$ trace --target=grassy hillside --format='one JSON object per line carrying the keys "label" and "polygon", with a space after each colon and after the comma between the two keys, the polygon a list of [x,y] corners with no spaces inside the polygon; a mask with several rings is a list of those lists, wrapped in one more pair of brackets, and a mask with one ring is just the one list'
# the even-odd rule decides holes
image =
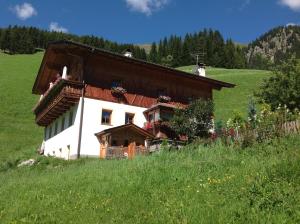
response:
{"label": "grassy hillside", "polygon": [[0,53],[0,100],[1,104],[0,109],[0,161],[22,157],[27,154],[32,154],[38,146],[41,141],[42,135],[42,130],[35,125],[33,114],[31,110],[37,101],[37,97],[33,96],[31,93],[32,86],[42,58],[42,54],[41,53],[33,55],[16,55],[12,56]]}
{"label": "grassy hillside", "polygon": [[52,160],[48,165],[49,159],[45,158],[41,160],[40,164],[30,168],[16,168],[0,173],[0,223],[152,223],[300,223],[300,187],[300,154],[299,150],[300,138],[294,136],[271,143],[258,145],[249,149],[227,148],[217,145],[207,148],[197,145],[192,145],[179,152],[163,152],[151,156],[138,158],[134,160],[124,160],[104,161],[98,160],[60,161]]}
{"label": "grassy hillside", "polygon": [[[241,112],[246,117],[249,97],[253,95],[253,91],[257,89],[262,81],[262,80],[271,76],[271,74],[269,71],[255,70],[228,69],[208,68],[207,70],[207,77],[213,78],[219,80],[236,84],[236,87],[231,89],[225,88],[220,91],[214,91],[215,112],[216,120],[226,120],[233,115],[231,114],[235,111]],[[194,66],[186,66],[178,68],[179,69],[187,72],[191,72]]]}

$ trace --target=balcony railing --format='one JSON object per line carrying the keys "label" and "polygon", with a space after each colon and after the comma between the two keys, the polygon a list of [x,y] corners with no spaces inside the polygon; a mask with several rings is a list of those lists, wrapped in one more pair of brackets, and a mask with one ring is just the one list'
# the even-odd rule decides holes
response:
{"label": "balcony railing", "polygon": [[44,95],[33,109],[36,116],[36,124],[43,126],[47,126],[53,122],[57,118],[68,110],[79,101],[81,94],[81,89],[83,88],[83,84],[78,82],[67,80],[61,79],[56,81],[52,87],[48,89]]}

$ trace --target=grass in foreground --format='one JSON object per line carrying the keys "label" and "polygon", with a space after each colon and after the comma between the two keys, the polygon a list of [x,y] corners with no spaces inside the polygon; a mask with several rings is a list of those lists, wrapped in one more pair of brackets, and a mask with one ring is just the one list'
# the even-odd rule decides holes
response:
{"label": "grass in foreground", "polygon": [[[224,88],[220,91],[214,91],[213,95],[214,99],[215,107],[215,112],[216,120],[222,120],[225,122],[230,118],[235,111],[240,112],[245,116],[247,115],[247,111],[249,99],[249,97],[253,96],[253,92],[258,89],[263,79],[267,78],[271,76],[271,72],[267,71],[258,70],[236,69],[229,69],[211,68],[207,68],[207,76],[215,79],[231,83],[236,84],[236,87],[231,89]],[[179,69],[187,72],[191,72],[194,66],[186,66],[178,68]]]}
{"label": "grass in foreground", "polygon": [[0,207],[0,223],[300,223],[300,150],[300,140],[299,135],[264,144],[254,146],[244,150],[217,145],[205,148],[197,145],[190,145],[180,152],[165,152],[146,157],[142,157],[131,161],[125,160],[117,161],[83,160],[67,162],[41,158],[40,164],[30,168],[16,168],[0,172],[0,190],[1,194]]}

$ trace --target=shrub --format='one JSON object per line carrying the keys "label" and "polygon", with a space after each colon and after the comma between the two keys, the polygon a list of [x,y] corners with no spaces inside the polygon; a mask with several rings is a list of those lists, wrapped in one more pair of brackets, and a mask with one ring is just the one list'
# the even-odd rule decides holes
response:
{"label": "shrub", "polygon": [[291,58],[288,62],[284,63],[278,67],[274,70],[274,74],[275,75],[264,81],[260,89],[260,91],[255,94],[258,98],[260,102],[264,102],[270,105],[272,110],[274,110],[280,105],[287,105],[287,108],[292,111],[299,107],[300,103],[300,63],[295,58]]}
{"label": "shrub", "polygon": [[176,110],[174,115],[171,121],[171,127],[177,135],[187,135],[190,142],[198,137],[209,137],[209,131],[213,126],[212,118],[214,107],[213,102],[210,100],[199,99],[194,101],[185,109],[180,109]]}

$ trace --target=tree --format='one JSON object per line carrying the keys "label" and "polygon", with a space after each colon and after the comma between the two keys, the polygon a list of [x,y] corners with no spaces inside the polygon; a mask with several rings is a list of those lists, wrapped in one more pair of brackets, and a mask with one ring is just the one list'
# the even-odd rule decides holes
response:
{"label": "tree", "polygon": [[255,94],[258,98],[260,102],[264,102],[270,105],[273,110],[280,105],[286,105],[288,109],[292,110],[299,109],[300,105],[300,61],[293,58],[285,62],[276,68],[273,76],[263,82],[261,87],[259,91]]}
{"label": "tree", "polygon": [[171,121],[171,127],[177,135],[186,135],[190,141],[198,137],[206,137],[209,135],[209,131],[213,126],[212,117],[214,109],[214,105],[212,101],[208,100],[199,99],[194,101],[185,109],[180,109],[176,110],[174,115]]}
{"label": "tree", "polygon": [[151,49],[149,55],[149,61],[155,63],[159,62],[158,61],[158,54],[156,44],[154,41],[151,46]]}

